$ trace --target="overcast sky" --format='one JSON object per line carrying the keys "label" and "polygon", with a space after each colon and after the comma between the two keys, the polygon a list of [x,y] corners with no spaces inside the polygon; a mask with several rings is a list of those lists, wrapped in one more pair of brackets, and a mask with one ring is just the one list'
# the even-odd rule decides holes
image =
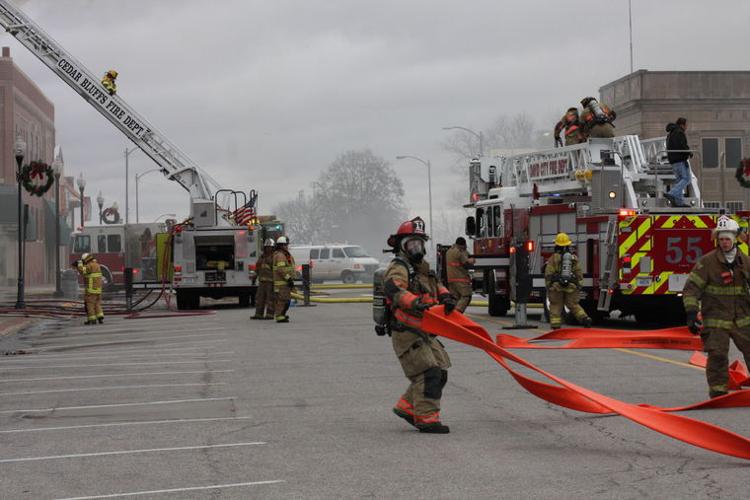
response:
{"label": "overcast sky", "polygon": [[[119,70],[119,95],[226,187],[258,190],[263,213],[305,188],[342,151],[367,147],[387,159],[403,153],[432,160],[435,211],[446,205],[460,178],[450,171],[451,159],[441,150],[442,126],[457,125],[478,129],[489,125],[497,115],[526,112],[543,128],[586,95],[598,95],[598,87],[629,73],[627,0],[472,1],[246,0],[15,0],[18,5],[97,76],[110,68]],[[632,0],[635,69],[657,70],[747,70],[747,22],[750,17],[750,3],[745,0]],[[109,204],[114,198],[124,208],[124,148],[132,144],[8,34],[0,34],[16,62],[55,104],[57,140],[63,148],[68,176],[84,171],[90,193],[102,191]],[[141,222],[165,213],[187,214],[186,192],[156,172],[141,180]],[[409,211],[426,217],[427,191],[425,169],[415,162],[394,163],[405,184]],[[140,151],[131,155],[131,222],[135,222],[134,174],[155,167]]]}

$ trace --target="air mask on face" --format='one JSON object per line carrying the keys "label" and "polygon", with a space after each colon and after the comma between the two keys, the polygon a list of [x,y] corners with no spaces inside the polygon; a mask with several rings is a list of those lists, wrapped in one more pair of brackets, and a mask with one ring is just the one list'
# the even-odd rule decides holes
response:
{"label": "air mask on face", "polygon": [[411,260],[418,263],[422,261],[425,255],[425,248],[424,241],[420,238],[412,238],[404,241],[403,245],[403,249],[406,254],[409,258]]}

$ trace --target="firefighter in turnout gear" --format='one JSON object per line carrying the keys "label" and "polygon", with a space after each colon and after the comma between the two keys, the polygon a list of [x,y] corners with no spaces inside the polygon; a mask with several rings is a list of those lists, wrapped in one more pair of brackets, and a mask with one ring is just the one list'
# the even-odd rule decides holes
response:
{"label": "firefighter in turnout gear", "polygon": [[76,262],[76,266],[79,272],[83,277],[85,290],[84,297],[84,301],[87,317],[85,324],[92,325],[98,322],[103,324],[104,316],[101,301],[101,297],[103,284],[103,280],[100,266],[92,254],[84,253],[79,261]]}
{"label": "firefighter in turnout gear", "polygon": [[457,302],[456,309],[463,313],[469,305],[471,301],[473,292],[472,287],[471,278],[468,271],[469,267],[474,265],[475,259],[470,257],[467,250],[467,244],[465,238],[459,237],[451,248],[446,252],[447,278],[449,291]]}
{"label": "firefighter in turnout gear", "polygon": [[561,328],[563,307],[567,307],[579,323],[588,328],[592,323],[590,318],[579,304],[579,291],[583,282],[582,274],[576,256],[570,252],[572,242],[567,234],[562,232],[557,234],[554,242],[555,246],[555,251],[547,261],[545,269],[545,281],[549,303],[549,316],[551,329]]}
{"label": "firefighter in turnout gear", "polygon": [[[683,291],[683,302],[686,313],[688,328],[694,334],[700,334],[707,357],[706,375],[709,388],[709,396],[712,398],[728,394],[728,355],[730,338],[743,355],[746,365],[750,367],[750,291],[747,286],[750,275],[750,258],[738,250],[736,242],[739,231],[739,224],[728,216],[721,216],[717,222],[714,235],[718,240],[718,247],[702,257],[692,270]],[[702,321],[698,316],[700,310]]]}
{"label": "firefighter in turnout gear", "polygon": [[417,217],[400,225],[397,232],[389,237],[388,244],[396,255],[385,272],[384,279],[384,289],[387,303],[391,313],[392,346],[410,384],[392,411],[424,433],[448,433],[450,428],[440,422],[440,403],[443,389],[447,382],[448,369],[451,365],[449,357],[442,344],[436,337],[425,333],[420,328],[423,311],[438,304],[444,304],[446,314],[451,314],[457,305],[450,293],[440,282],[425,260],[425,243],[428,239],[423,219]]}
{"label": "firefighter in turnout gear", "polygon": [[556,125],[554,130],[555,146],[562,146],[563,142],[560,137],[560,133],[564,131],[564,135],[565,139],[564,144],[566,146],[578,144],[586,141],[583,131],[583,127],[579,117],[579,113],[577,108],[571,107]]}
{"label": "firefighter in turnout gear", "polygon": [[583,108],[583,112],[581,116],[585,137],[602,138],[611,138],[615,136],[613,122],[616,118],[616,112],[606,105],[597,101],[594,97],[585,97],[581,102]]}
{"label": "firefighter in turnout gear", "polygon": [[103,75],[101,82],[105,89],[108,91],[109,95],[114,95],[117,91],[117,87],[115,81],[118,76],[118,72],[115,70],[109,70]]}
{"label": "firefighter in turnout gear", "polygon": [[274,247],[275,243],[273,239],[266,239],[263,248],[263,252],[258,258],[256,262],[256,270],[258,282],[255,304],[256,304],[255,313],[250,319],[264,319],[269,320],[274,319],[275,308],[274,293],[274,282],[273,261]]}
{"label": "firefighter in turnout gear", "polygon": [[287,313],[290,305],[292,289],[294,289],[295,263],[293,256],[288,252],[288,238],[285,236],[280,236],[276,242],[276,249],[272,256],[273,268],[273,289],[275,296],[275,318],[277,323],[286,323],[290,321]]}

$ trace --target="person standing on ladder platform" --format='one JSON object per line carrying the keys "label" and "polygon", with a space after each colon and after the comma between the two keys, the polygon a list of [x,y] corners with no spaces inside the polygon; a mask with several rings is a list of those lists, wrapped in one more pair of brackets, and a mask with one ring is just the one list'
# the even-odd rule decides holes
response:
{"label": "person standing on ladder platform", "polygon": [[581,121],[583,125],[585,138],[612,138],[615,136],[613,123],[616,118],[616,112],[603,103],[599,103],[597,99],[593,97],[587,97],[581,100],[581,104],[583,107],[583,112],[581,116]]}
{"label": "person standing on ladder platform", "polygon": [[457,302],[456,309],[463,313],[469,305],[471,301],[473,292],[472,287],[471,278],[468,271],[469,267],[474,265],[475,259],[470,257],[467,250],[467,243],[464,237],[459,237],[451,248],[446,252],[447,278],[449,291]]}
{"label": "person standing on ladder platform", "polygon": [[256,293],[256,304],[255,313],[250,319],[260,319],[269,320],[274,319],[275,312],[273,260],[274,248],[275,243],[273,239],[266,239],[264,243],[263,252],[256,262],[256,270],[258,278],[258,285]]}
{"label": "person standing on ladder platform", "polygon": [[104,315],[101,303],[103,280],[100,266],[92,254],[85,253],[77,263],[77,269],[83,277],[85,286],[84,301],[87,317],[86,325],[93,325],[97,323],[103,323]]}
{"label": "person standing on ladder platform", "polygon": [[550,325],[553,330],[561,327],[563,310],[564,306],[568,308],[578,322],[587,328],[591,327],[592,321],[579,304],[579,291],[583,282],[582,275],[577,258],[570,250],[572,242],[566,233],[562,232],[557,234],[554,242],[555,246],[555,251],[547,261],[545,269],[545,281],[549,303],[549,313]]}
{"label": "person standing on ladder platform", "polygon": [[555,146],[563,146],[563,142],[560,136],[561,132],[564,132],[565,146],[573,145],[585,142],[585,137],[583,131],[582,123],[580,122],[578,109],[575,107],[571,107],[555,126],[554,130]]}
{"label": "person standing on ladder platform", "polygon": [[117,87],[115,81],[118,76],[118,72],[115,70],[108,70],[104,75],[101,82],[104,87],[108,92],[110,96],[115,94],[117,91]]}

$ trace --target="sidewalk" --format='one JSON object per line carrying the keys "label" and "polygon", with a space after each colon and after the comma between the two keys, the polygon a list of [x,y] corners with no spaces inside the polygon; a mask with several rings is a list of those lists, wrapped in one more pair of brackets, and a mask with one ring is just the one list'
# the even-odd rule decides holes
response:
{"label": "sidewalk", "polygon": [[25,328],[32,325],[37,320],[33,318],[10,317],[0,314],[0,337],[8,336],[12,335]]}
{"label": "sidewalk", "polygon": [[[25,299],[44,298],[52,298],[55,291],[55,285],[50,285],[34,286],[25,288],[24,293]],[[17,288],[14,286],[2,286],[0,289],[0,303],[6,303],[11,302],[15,303],[17,296]]]}

